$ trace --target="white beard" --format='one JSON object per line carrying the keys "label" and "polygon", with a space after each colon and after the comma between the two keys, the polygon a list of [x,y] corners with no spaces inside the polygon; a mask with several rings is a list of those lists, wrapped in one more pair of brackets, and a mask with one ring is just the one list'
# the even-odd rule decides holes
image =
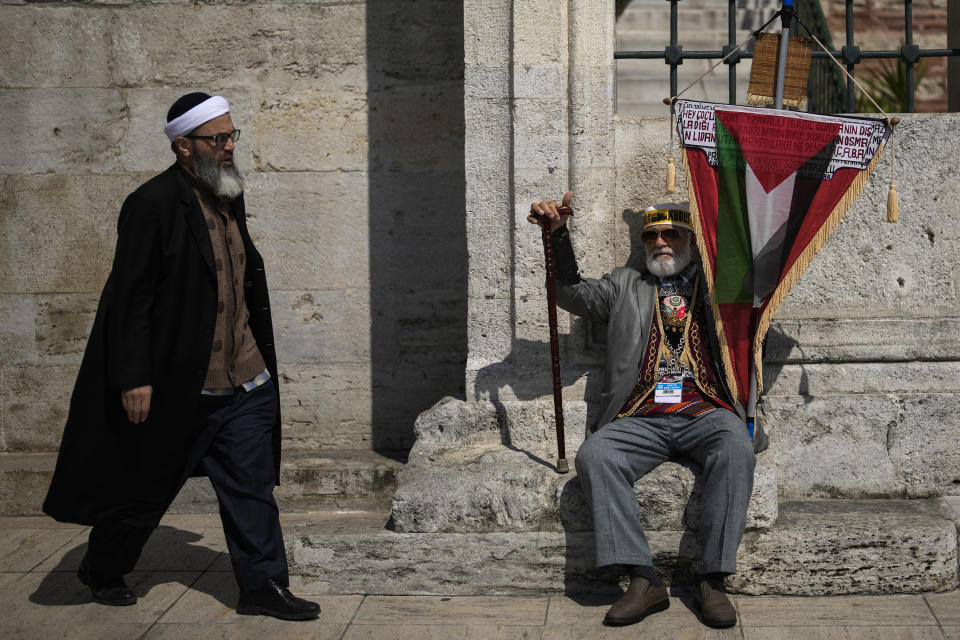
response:
{"label": "white beard", "polygon": [[690,245],[686,244],[679,252],[675,252],[668,247],[662,247],[653,251],[653,253],[647,253],[645,260],[646,266],[649,271],[660,278],[673,276],[678,274],[686,268],[691,263],[692,257],[692,251]]}
{"label": "white beard", "polygon": [[232,166],[223,169],[200,154],[196,154],[193,160],[192,167],[195,174],[210,190],[215,195],[225,201],[231,201],[242,195],[244,187],[243,179],[236,167]]}

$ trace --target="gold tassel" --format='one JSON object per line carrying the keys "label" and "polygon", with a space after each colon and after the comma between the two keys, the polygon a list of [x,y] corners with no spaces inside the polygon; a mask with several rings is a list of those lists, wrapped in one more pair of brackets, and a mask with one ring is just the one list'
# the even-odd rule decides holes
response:
{"label": "gold tassel", "polygon": [[666,193],[669,194],[675,193],[676,189],[676,169],[672,152],[667,165],[666,184]]}
{"label": "gold tassel", "polygon": [[892,223],[898,222],[898,198],[895,185],[892,182],[889,186],[887,205],[887,222]]}

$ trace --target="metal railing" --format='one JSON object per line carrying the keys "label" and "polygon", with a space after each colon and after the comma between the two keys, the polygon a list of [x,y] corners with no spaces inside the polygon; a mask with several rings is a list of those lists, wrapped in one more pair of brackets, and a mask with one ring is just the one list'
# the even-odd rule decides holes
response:
{"label": "metal railing", "polygon": [[[904,32],[904,45],[898,50],[866,51],[854,44],[854,0],[846,0],[846,44],[836,51],[831,40],[826,40],[818,34],[818,38],[845,67],[851,76],[855,76],[856,66],[866,59],[895,59],[903,61],[906,68],[907,99],[906,112],[915,111],[915,84],[914,67],[921,58],[959,56],[960,49],[921,49],[913,41],[912,0],[904,0],[905,23]],[[678,39],[678,0],[670,0],[670,43],[661,51],[616,51],[613,59],[662,59],[670,68],[670,96],[677,96],[677,68],[686,60],[700,59],[715,60],[724,58],[737,47],[736,32],[736,0],[728,0],[728,41],[722,50],[684,51]],[[855,112],[855,84],[849,79],[845,79],[823,50],[813,50],[814,67],[811,71],[811,81],[808,87],[808,101],[811,110],[826,112]],[[818,0],[796,0],[797,14],[801,27],[791,26],[791,33],[806,35],[806,28],[829,35]],[[729,56],[724,63],[728,65],[729,103],[736,104],[737,66],[741,59],[751,59],[754,52],[741,50]],[[845,100],[836,96],[838,86],[845,88]],[[813,74],[819,64],[822,69]]]}

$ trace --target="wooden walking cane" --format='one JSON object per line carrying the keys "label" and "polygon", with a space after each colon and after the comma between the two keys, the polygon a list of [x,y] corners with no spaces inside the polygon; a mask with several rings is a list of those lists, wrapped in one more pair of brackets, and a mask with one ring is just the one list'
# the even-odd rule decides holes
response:
{"label": "wooden walking cane", "polygon": [[[555,292],[554,271],[550,220],[542,216],[539,215],[545,256],[546,283],[553,383],[553,390],[558,453],[556,472],[561,474],[569,472],[569,465],[565,457],[564,421],[562,403],[562,386],[560,374],[557,309]],[[573,215],[572,208],[565,206],[561,206],[556,209],[559,214]]]}

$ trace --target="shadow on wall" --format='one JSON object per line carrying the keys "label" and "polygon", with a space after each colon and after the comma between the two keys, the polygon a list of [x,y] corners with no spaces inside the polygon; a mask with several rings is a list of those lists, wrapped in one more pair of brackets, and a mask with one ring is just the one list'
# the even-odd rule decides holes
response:
{"label": "shadow on wall", "polygon": [[417,415],[445,396],[463,397],[467,341],[467,265],[464,162],[463,4],[446,0],[403,1],[366,3],[368,135],[372,422],[373,448],[388,455],[411,448],[413,441],[413,425]]}

